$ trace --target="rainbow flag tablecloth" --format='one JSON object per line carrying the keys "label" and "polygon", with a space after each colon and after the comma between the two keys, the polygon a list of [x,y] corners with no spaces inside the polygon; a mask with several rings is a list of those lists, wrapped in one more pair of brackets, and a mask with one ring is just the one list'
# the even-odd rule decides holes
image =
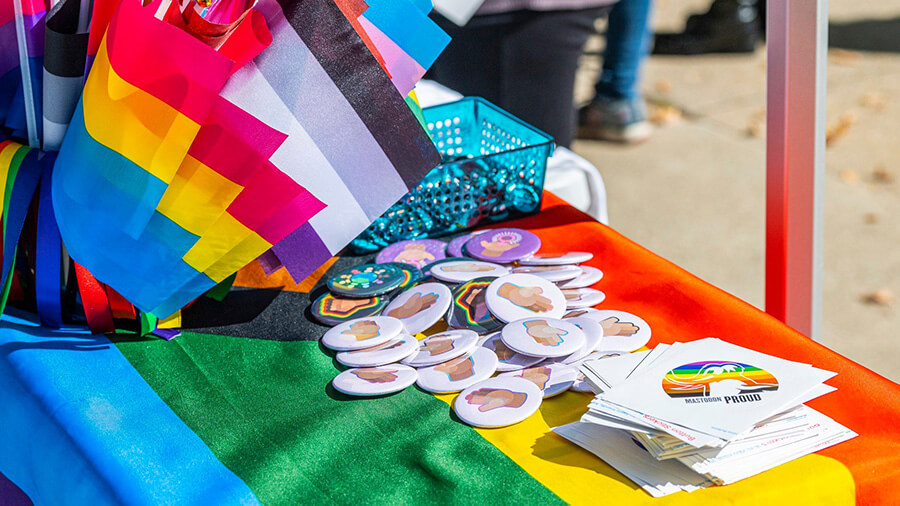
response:
{"label": "rainbow flag tablecloth", "polygon": [[518,426],[478,431],[451,417],[451,396],[434,396],[412,388],[393,396],[362,400],[346,398],[328,386],[337,369],[316,341],[322,332],[298,310],[308,304],[309,292],[329,271],[359,259],[334,259],[300,285],[278,275],[264,279],[257,265],[240,272],[237,288],[225,300],[182,311],[183,326],[203,326],[201,315],[219,315],[218,325],[186,333],[170,342],[119,335],[90,335],[83,331],[49,331],[17,317],[8,317],[0,330],[0,405],[3,409],[0,443],[0,470],[15,486],[0,479],[0,496],[43,504],[167,503],[202,504],[540,503],[683,504],[897,504],[900,499],[900,386],[798,334],[760,311],[690,275],[548,194],[541,214],[515,223],[540,235],[547,251],[585,250],[596,254],[591,263],[606,272],[600,286],[608,296],[602,307],[625,310],[642,316],[653,327],[654,345],[717,336],[736,344],[840,373],[831,383],[839,389],[809,405],[859,433],[860,437],[730,486],[654,499],[597,458],[549,432],[549,428],[579,419],[592,396],[571,391],[544,403],[540,411]]}

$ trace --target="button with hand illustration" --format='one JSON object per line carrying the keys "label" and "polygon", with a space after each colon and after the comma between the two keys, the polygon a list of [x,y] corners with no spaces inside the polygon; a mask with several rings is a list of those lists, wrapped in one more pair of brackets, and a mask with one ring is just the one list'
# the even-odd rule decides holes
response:
{"label": "button with hand illustration", "polygon": [[418,239],[414,240],[406,240],[395,243],[383,249],[376,257],[376,263],[381,264],[391,262],[397,262],[409,264],[421,269],[434,261],[442,259],[446,257],[446,248],[447,244],[443,241],[432,239]]}
{"label": "button with hand illustration", "polygon": [[512,273],[532,274],[553,282],[560,282],[573,279],[582,274],[582,268],[576,265],[528,265],[513,268]]}
{"label": "button with hand illustration", "polygon": [[398,319],[382,316],[372,316],[368,317],[345,321],[327,331],[322,338],[322,344],[331,349],[339,351],[357,350],[372,347],[386,342],[400,334],[403,330],[403,325]]}
{"label": "button with hand illustration", "polygon": [[439,283],[425,283],[416,286],[400,294],[389,303],[382,313],[383,315],[399,319],[408,333],[415,334],[426,330],[436,323],[446,314],[451,302],[451,293],[449,288]]}
{"label": "button with hand illustration", "polygon": [[425,338],[419,341],[418,352],[400,361],[404,364],[416,367],[427,367],[447,361],[468,353],[477,346],[478,336],[475,332],[468,330],[449,330]]}
{"label": "button with hand illustration", "polygon": [[452,303],[446,318],[448,325],[454,328],[462,328],[472,330],[478,333],[487,333],[499,330],[504,323],[492,315],[487,305],[485,296],[488,286],[497,278],[476,278],[455,287],[452,292]]}
{"label": "button with hand illustration", "polygon": [[600,304],[605,300],[606,296],[602,291],[590,288],[581,288],[577,289],[563,289],[562,292],[566,300],[567,309],[577,309],[594,306]]}
{"label": "button with hand illustration", "polygon": [[481,347],[476,347],[472,352],[457,358],[429,367],[417,369],[418,377],[416,384],[424,390],[435,393],[447,393],[460,391],[473,384],[488,378],[495,372],[498,364],[497,356],[491,350]]}
{"label": "button with hand illustration", "polygon": [[349,367],[374,367],[397,362],[417,351],[419,344],[418,339],[408,334],[402,333],[381,344],[368,348],[338,352],[335,357],[338,362]]}
{"label": "button with hand illustration", "polygon": [[497,371],[502,372],[516,371],[528,367],[530,367],[544,360],[544,357],[536,357],[519,354],[512,350],[502,341],[500,331],[489,336],[479,345],[494,351],[497,356],[499,361]]}
{"label": "button with hand illustration", "polygon": [[519,265],[573,265],[582,263],[593,259],[593,254],[586,252],[569,252],[562,254],[542,254],[540,253],[518,260]]}
{"label": "button with hand illustration", "polygon": [[447,244],[446,253],[449,257],[464,257],[464,246],[470,239],[481,232],[476,231],[474,232],[468,233],[457,237],[453,239]]}
{"label": "button with hand illustration", "polygon": [[558,285],[561,289],[566,289],[587,288],[599,282],[603,277],[603,272],[599,269],[593,267],[581,265],[580,268],[582,272],[576,277],[572,279],[559,282]]}
{"label": "button with hand illustration", "polygon": [[326,292],[314,301],[310,309],[311,313],[317,320],[326,325],[333,326],[348,320],[370,316],[378,314],[388,302],[388,298],[379,296],[363,298],[356,298],[338,297]]}
{"label": "button with hand illustration", "polygon": [[537,236],[525,230],[513,228],[500,228],[485,231],[471,238],[465,245],[464,249],[466,254],[471,257],[489,262],[502,263],[510,263],[533,254],[540,248],[541,242]]}
{"label": "button with hand illustration", "polygon": [[533,382],[519,377],[509,376],[498,376],[475,384],[462,391],[454,401],[453,410],[464,423],[477,427],[502,427],[521,422],[536,412],[542,404],[543,393]]}
{"label": "button with hand illustration", "polygon": [[384,366],[348,369],[336,376],[332,381],[332,386],[338,391],[345,394],[355,396],[371,396],[382,395],[401,391],[416,382],[417,374],[413,368],[397,364],[391,364]]}
{"label": "button with hand illustration", "polygon": [[538,365],[518,371],[501,374],[499,377],[519,377],[532,382],[542,390],[544,398],[552,397],[560,394],[568,390],[576,381],[578,372],[575,368],[559,363],[538,364]]}
{"label": "button with hand illustration", "polygon": [[569,355],[582,349],[587,341],[584,332],[577,326],[564,320],[549,318],[534,317],[518,320],[507,324],[501,332],[501,338],[506,345],[514,351],[526,355],[544,357],[560,357]]}
{"label": "button with hand illustration", "polygon": [[566,310],[566,303],[565,298],[560,289],[550,281],[530,274],[511,274],[496,279],[489,286],[485,294],[487,306],[493,315],[504,322],[508,322],[523,318],[538,316],[553,318],[560,318]]}
{"label": "button with hand illustration", "polygon": [[616,310],[593,310],[584,315],[600,323],[604,331],[604,336],[596,351],[619,350],[632,352],[647,344],[651,337],[651,330],[649,324],[639,317],[628,312]]}
{"label": "button with hand illustration", "polygon": [[473,279],[484,277],[498,277],[508,274],[509,270],[504,266],[488,262],[472,260],[462,260],[453,262],[444,262],[438,265],[432,266],[430,270],[432,276],[437,279],[445,282],[454,283],[461,283],[469,281]]}

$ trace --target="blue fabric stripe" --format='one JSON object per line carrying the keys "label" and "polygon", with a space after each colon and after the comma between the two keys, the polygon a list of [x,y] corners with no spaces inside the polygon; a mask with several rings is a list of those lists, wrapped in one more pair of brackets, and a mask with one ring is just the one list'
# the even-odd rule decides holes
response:
{"label": "blue fabric stripe", "polygon": [[35,261],[35,289],[37,310],[42,323],[47,326],[58,328],[62,326],[62,316],[61,299],[62,295],[61,240],[52,207],[51,190],[52,171],[56,153],[46,153],[41,160],[42,172],[39,194],[39,199]]}
{"label": "blue fabric stripe", "polygon": [[214,281],[187,264],[182,257],[198,239],[168,218],[154,211],[146,229],[136,239],[126,232],[130,220],[136,213],[155,208],[156,203],[143,200],[147,194],[163,195],[165,184],[123,156],[95,141],[85,129],[82,102],[79,102],[55,165],[52,191],[53,205],[62,238],[72,258],[83,265],[100,281],[108,284],[140,309],[164,317],[180,307],[167,313],[157,309],[161,304],[168,309],[178,301],[183,306],[215,285]]}
{"label": "blue fabric stripe", "polygon": [[206,446],[158,396],[111,342],[106,337],[79,330],[50,330],[16,316],[5,315],[0,326],[0,404],[3,408],[3,432],[0,436],[0,470],[38,504],[153,504],[170,503],[191,504],[259,504],[247,485],[223,465]]}

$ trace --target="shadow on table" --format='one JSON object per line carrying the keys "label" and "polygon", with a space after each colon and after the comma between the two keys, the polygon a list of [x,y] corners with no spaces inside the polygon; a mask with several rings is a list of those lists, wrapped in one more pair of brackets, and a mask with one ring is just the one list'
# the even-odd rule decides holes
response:
{"label": "shadow on table", "polygon": [[573,450],[580,452],[587,452],[564,438],[554,433],[550,432],[537,439],[532,449],[532,454],[543,460],[564,466],[582,468],[596,473],[617,481],[637,491],[640,487],[597,457],[590,453],[591,459],[587,460],[573,457]]}
{"label": "shadow on table", "polygon": [[890,19],[869,19],[852,21],[844,23],[829,23],[829,47],[860,51],[900,53],[900,17]]}
{"label": "shadow on table", "polygon": [[105,336],[96,336],[82,330],[62,329],[53,329],[4,321],[3,328],[11,329],[35,338],[35,341],[13,341],[0,345],[0,355],[8,355],[15,351],[31,349],[73,351],[90,351],[103,350],[109,348],[109,342]]}

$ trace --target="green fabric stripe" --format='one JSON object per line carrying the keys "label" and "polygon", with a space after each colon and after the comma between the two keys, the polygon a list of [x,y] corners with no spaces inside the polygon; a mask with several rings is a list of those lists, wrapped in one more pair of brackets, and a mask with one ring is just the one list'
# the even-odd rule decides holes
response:
{"label": "green fabric stripe", "polygon": [[479,504],[519,502],[559,503],[558,498],[472,429],[452,419],[448,405],[414,387],[397,394],[375,399],[354,399],[335,392],[329,384],[338,369],[316,342],[280,342],[187,333],[174,340],[127,340],[115,335],[119,349],[176,414],[204,440],[223,463],[245,481],[263,504],[475,503]]}

